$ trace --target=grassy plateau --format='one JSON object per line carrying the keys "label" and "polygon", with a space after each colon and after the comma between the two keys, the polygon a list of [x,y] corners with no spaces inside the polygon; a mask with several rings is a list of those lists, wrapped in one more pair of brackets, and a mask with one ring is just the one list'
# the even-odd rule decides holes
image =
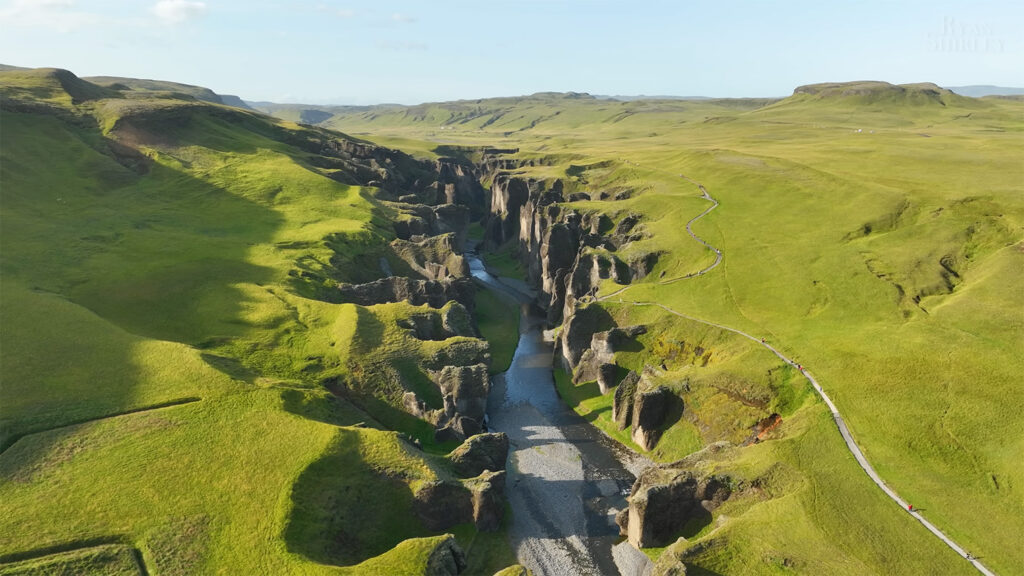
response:
{"label": "grassy plateau", "polygon": [[[723,509],[720,522],[692,536],[682,560],[697,573],[969,573],[974,570],[886,499],[852,461],[821,403],[764,351],[746,351],[727,334],[628,303],[657,302],[692,316],[758,334],[811,369],[839,407],[859,444],[885,481],[949,535],[1000,574],[1024,574],[1024,497],[1024,414],[1019,410],[1024,359],[1024,101],[1011,98],[965,98],[932,85],[849,84],[809,86],[782,100],[606,101],[579,95],[538,94],[531,97],[333,111],[322,124],[383,141],[421,140],[416,149],[485,145],[519,149],[522,175],[548,181],[558,178],[575,191],[635,190],[628,200],[576,201],[571,206],[616,217],[628,212],[640,214],[647,237],[629,248],[662,253],[650,275],[603,305],[621,324],[640,321],[659,327],[647,335],[643,354],[619,354],[618,363],[635,368],[662,362],[668,350],[652,335],[728,348],[705,366],[690,361],[665,372],[670,384],[690,383],[692,403],[651,456],[665,462],[682,456],[753,424],[746,404],[765,389],[783,418],[779,440],[755,445],[715,467],[757,477],[769,472],[787,487],[775,497],[740,510]],[[600,397],[592,382],[574,386],[564,374],[558,383],[565,399],[615,438],[632,443],[610,423],[610,397]],[[694,232],[724,252],[724,263],[704,276],[665,284],[710,265],[715,255],[689,237],[683,225],[710,205],[690,179],[705,186],[721,205],[694,225]],[[494,265],[510,267],[508,256],[497,253]],[[604,294],[621,288],[609,280]]]}
{"label": "grassy plateau", "polygon": [[[434,458],[453,446],[433,443],[432,427],[389,405],[388,391],[345,399],[328,391],[329,384],[351,378],[353,366],[393,365],[414,384],[427,378],[417,364],[444,342],[417,342],[396,327],[396,320],[424,309],[399,303],[372,307],[333,303],[319,296],[323,286],[376,278],[364,263],[378,261],[392,236],[389,208],[375,199],[376,189],[354,184],[362,167],[319,156],[323,143],[351,141],[341,134],[315,130],[179,93],[172,84],[93,84],[60,69],[0,71],[0,228],[2,288],[0,292],[0,451],[0,574],[423,574],[444,534],[425,529],[411,509],[412,492],[420,483],[449,474]],[[451,528],[477,570],[492,573],[514,562],[503,533],[478,535],[472,524]],[[409,436],[423,437],[427,453],[411,448]],[[381,341],[365,342],[375,329]]]}

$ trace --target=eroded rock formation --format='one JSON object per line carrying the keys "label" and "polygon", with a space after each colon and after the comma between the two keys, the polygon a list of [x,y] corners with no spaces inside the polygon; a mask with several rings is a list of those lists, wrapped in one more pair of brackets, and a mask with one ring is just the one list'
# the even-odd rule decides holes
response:
{"label": "eroded rock formation", "polygon": [[452,535],[447,535],[431,552],[428,558],[424,576],[457,576],[463,573],[468,566],[465,555]]}
{"label": "eroded rock formation", "polygon": [[[616,384],[615,377],[618,371],[615,363],[615,353],[624,349],[635,342],[635,338],[640,335],[646,333],[646,326],[639,326],[617,327],[594,333],[591,338],[589,347],[583,350],[579,357],[579,361],[575,368],[574,379],[575,383],[597,380],[601,389],[601,394],[606,394]],[[574,342],[570,342],[570,346],[576,345],[583,338],[581,333]],[[572,356],[576,355],[574,350]]]}
{"label": "eroded rock formation", "polygon": [[443,412],[444,418],[439,424],[439,431],[448,428],[459,437],[468,437],[481,431],[490,385],[489,373],[486,364],[482,363],[470,366],[446,366],[439,371],[430,374],[432,378],[440,389],[444,404]]}
{"label": "eroded rock formation", "polygon": [[651,450],[660,439],[663,431],[661,427],[672,403],[682,401],[666,386],[653,384],[645,378],[641,378],[634,396],[632,411],[632,440],[644,450]]}
{"label": "eroded rock formation", "polygon": [[428,341],[445,340],[456,336],[479,337],[470,313],[461,303],[453,302],[439,310],[412,314],[396,321],[399,326],[411,331],[415,338]]}
{"label": "eroded rock formation", "polygon": [[539,303],[547,312],[549,323],[554,324],[576,312],[577,306],[593,297],[601,281],[610,278],[620,284],[626,284],[647,274],[657,259],[657,254],[631,250],[630,261],[622,261],[616,253],[624,245],[644,237],[637,215],[627,215],[607,234],[613,224],[607,215],[582,211],[562,204],[568,199],[583,199],[577,192],[567,198],[562,180],[544,181],[534,180],[511,172],[499,172],[493,175],[490,214],[487,221],[485,243],[493,249],[508,242],[515,242],[521,262],[526,268],[528,281],[539,288],[544,297]]}
{"label": "eroded rock formation", "polygon": [[616,519],[623,534],[627,536],[630,543],[639,548],[664,546],[674,542],[685,526],[693,520],[710,519],[710,513],[732,494],[731,479],[725,476],[701,476],[675,465],[650,466],[636,480],[630,493],[628,513],[618,515]]}
{"label": "eroded rock formation", "polygon": [[504,511],[505,470],[499,471],[485,471],[476,477],[463,480],[455,479],[426,482],[415,491],[413,503],[415,512],[426,527],[434,531],[446,530],[458,524],[473,522],[479,531],[496,531],[500,526]]}
{"label": "eroded rock formation", "polygon": [[613,399],[613,419],[619,430],[623,430],[632,424],[634,399],[640,377],[636,372],[630,371],[619,384],[615,392]]}
{"label": "eroded rock formation", "polygon": [[486,471],[496,471],[505,469],[509,446],[509,439],[505,433],[486,433],[471,437],[450,453],[448,457],[456,474],[465,477],[475,477]]}
{"label": "eroded rock formation", "polygon": [[365,306],[370,306],[383,303],[405,301],[415,305],[426,304],[435,308],[442,308],[448,301],[455,300],[471,311],[474,306],[475,287],[470,279],[464,278],[457,278],[449,280],[419,280],[396,276],[392,276],[375,281],[361,284],[338,284],[336,298],[340,302],[349,302]]}
{"label": "eroded rock formation", "polygon": [[416,241],[397,239],[390,243],[392,251],[415,271],[428,280],[445,280],[469,276],[469,269],[465,258],[457,251],[454,233],[447,233],[429,237]]}

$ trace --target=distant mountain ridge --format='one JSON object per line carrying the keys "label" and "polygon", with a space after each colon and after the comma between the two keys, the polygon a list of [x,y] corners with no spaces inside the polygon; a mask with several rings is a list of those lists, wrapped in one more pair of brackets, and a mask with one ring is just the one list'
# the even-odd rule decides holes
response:
{"label": "distant mountain ridge", "polygon": [[946,88],[962,96],[974,97],[995,96],[1011,96],[1024,95],[1024,88],[1012,87],[1006,87],[991,85],[970,85],[966,86],[951,86]]}

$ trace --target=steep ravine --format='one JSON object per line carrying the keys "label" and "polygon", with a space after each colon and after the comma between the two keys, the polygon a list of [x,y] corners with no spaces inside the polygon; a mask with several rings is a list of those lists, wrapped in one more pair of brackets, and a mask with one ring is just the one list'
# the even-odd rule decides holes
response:
{"label": "steep ravine", "polygon": [[651,463],[616,444],[570,409],[556,394],[552,372],[552,344],[543,340],[544,319],[532,304],[532,297],[488,273],[475,257],[470,255],[470,267],[475,278],[484,285],[520,302],[522,313],[519,343],[509,370],[493,378],[487,413],[491,430],[508,434],[511,443],[506,492],[512,511],[510,536],[519,561],[539,575],[590,574],[642,575],[649,563],[645,556],[627,543],[621,543],[614,515],[628,506],[625,499],[639,472]]}
{"label": "steep ravine", "polygon": [[[516,283],[490,275],[473,253],[468,255],[472,275],[481,284],[517,300],[522,308],[519,343],[509,370],[493,379],[488,410],[490,428],[507,433],[511,441],[507,494],[514,515],[509,533],[520,562],[538,574],[646,574],[652,566],[646,556],[621,538],[615,515],[629,508],[626,498],[638,475],[653,463],[611,439],[573,411],[556,393],[552,370],[554,361],[573,371],[588,354],[595,332],[607,329],[606,320],[576,313],[581,305],[594,299],[600,281],[609,278],[623,285],[648,274],[658,255],[632,251],[630,259],[620,259],[618,250],[645,236],[638,216],[621,212],[614,221],[604,214],[579,211],[566,206],[565,202],[590,198],[587,192],[566,193],[561,180],[537,181],[516,173],[510,160],[483,162],[481,177],[492,184],[482,249],[489,250],[512,244],[526,272],[526,284],[533,289],[529,294],[517,289]],[[544,340],[544,329],[563,323],[561,337],[555,342]]]}
{"label": "steep ravine", "polygon": [[[582,375],[601,368],[606,356],[592,350],[593,342],[602,341],[610,350],[613,340],[642,333],[643,326],[617,331],[598,307],[584,307],[595,298],[600,281],[610,278],[623,286],[649,273],[659,254],[624,248],[646,236],[639,217],[627,211],[612,212],[614,216],[575,209],[569,202],[589,198],[588,192],[566,192],[561,180],[533,180],[519,173],[516,161],[496,151],[486,151],[476,165],[454,159],[440,159],[433,168],[381,198],[398,213],[391,250],[418,278],[391,275],[366,283],[339,285],[341,299],[366,305],[403,300],[440,309],[453,300],[472,311],[474,290],[466,278],[519,303],[522,315],[518,345],[510,367],[487,386],[463,378],[450,387],[444,377],[436,381],[446,399],[444,411],[429,410],[414,391],[405,392],[404,410],[437,426],[438,437],[469,437],[481,427],[508,435],[510,446],[505,492],[512,510],[510,537],[519,561],[537,574],[643,574],[651,568],[646,556],[621,538],[616,516],[629,507],[626,498],[638,475],[653,463],[616,443],[573,411],[557,394],[552,369],[555,362]],[[486,237],[473,248],[487,250],[511,246],[526,270],[525,280],[499,279],[489,274],[476,254],[466,251],[469,221],[481,221]],[[471,390],[487,394],[486,418],[458,400]],[[544,340],[545,329],[563,324],[556,342]],[[480,182],[490,182],[489,192]]]}

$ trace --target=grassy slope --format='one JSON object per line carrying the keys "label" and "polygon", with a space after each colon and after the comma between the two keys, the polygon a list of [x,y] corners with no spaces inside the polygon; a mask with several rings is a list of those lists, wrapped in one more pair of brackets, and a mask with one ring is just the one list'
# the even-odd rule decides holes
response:
{"label": "grassy slope", "polygon": [[[6,105],[1,113],[0,190],[3,194],[0,311],[3,358],[0,400],[4,451],[0,457],[0,558],[11,560],[50,549],[72,549],[114,539],[139,549],[150,573],[420,573],[435,539],[421,527],[403,502],[424,460],[419,455],[393,461],[401,443],[394,434],[344,426],[371,420],[352,405],[327,395],[315,382],[344,372],[359,316],[357,307],[309,300],[295,294],[288,273],[301,262],[328,262],[334,254],[324,238],[358,248],[384,241],[376,227],[377,209],[365,190],[328,179],[303,162],[306,154],[272,137],[279,129],[244,113],[225,116],[219,107],[139,96],[105,100],[111,93],[62,74],[17,71],[0,75],[4,99],[49,103],[57,109]],[[313,504],[354,486],[370,487],[358,546],[333,550],[339,514],[351,514],[355,501],[328,514]],[[79,572],[110,572],[124,554],[84,551],[73,558]],[[144,153],[148,169],[136,173],[105,151],[110,137]],[[345,476],[323,464],[340,459],[345,460]],[[471,526],[457,530],[467,544],[476,536]],[[157,122],[144,116],[157,110]]]}
{"label": "grassy slope", "polygon": [[[924,98],[902,99],[889,94],[876,98],[822,98],[804,95],[751,112],[709,103],[664,103],[659,111],[616,120],[615,111],[629,104],[563,102],[563,113],[532,126],[496,122],[487,126],[468,124],[440,132],[440,117],[335,117],[332,125],[355,132],[372,129],[393,137],[519,147],[534,151],[567,150],[594,160],[621,160],[614,178],[644,182],[649,192],[626,202],[585,204],[643,212],[655,237],[644,243],[671,250],[648,280],[622,295],[625,300],[657,300],[682,311],[763,334],[811,368],[842,409],[865,452],[889,483],[999,573],[1016,573],[1024,558],[1012,535],[1023,533],[1021,500],[1024,418],[1006,398],[1020,397],[1024,294],[1019,290],[1024,209],[1019,195],[1023,144],[1020,102],[947,98],[946,106]],[[669,278],[697,268],[711,257],[687,237],[681,224],[707,206],[679,173],[701,180],[722,204],[694,229],[725,252],[725,263],[711,275],[662,287],[654,283],[662,269]],[[878,514],[894,530],[874,547],[896,546],[896,554],[909,553],[902,539],[916,537],[920,527],[902,526],[898,511],[880,507]],[[874,497],[864,476],[850,465],[831,487],[855,501]],[[737,525],[732,554],[715,558],[717,569],[737,561],[754,540]],[[829,516],[831,535],[856,533],[856,521]],[[861,569],[880,570],[888,563],[879,555]],[[810,512],[808,521],[819,528],[827,524],[825,515]],[[823,419],[821,433],[834,434],[829,421]],[[805,459],[799,466],[806,472],[815,466]],[[944,551],[921,543],[942,559]],[[943,260],[960,278],[944,271]]]}

